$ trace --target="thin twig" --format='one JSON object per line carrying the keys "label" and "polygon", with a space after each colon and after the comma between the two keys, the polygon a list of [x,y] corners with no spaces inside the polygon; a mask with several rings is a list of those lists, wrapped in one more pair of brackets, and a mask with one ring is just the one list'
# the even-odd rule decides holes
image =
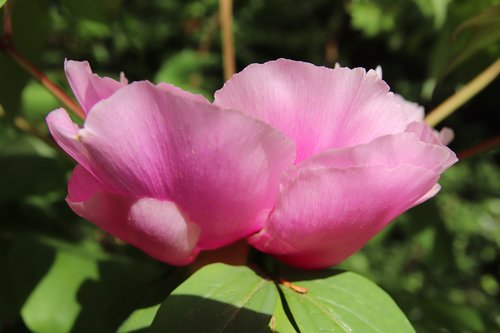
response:
{"label": "thin twig", "polygon": [[485,152],[496,147],[500,146],[500,135],[496,136],[467,149],[460,152],[457,155],[460,160],[463,160],[474,156],[480,153]]}
{"label": "thin twig", "polygon": [[234,40],[232,24],[233,17],[232,16],[232,0],[220,0],[220,17],[222,33],[223,62],[224,74],[224,79],[228,80],[236,71],[235,51]]}
{"label": "thin twig", "polygon": [[426,116],[425,121],[429,126],[434,126],[443,120],[464,104],[482,90],[496,78],[500,72],[500,58],[499,58],[467,84],[437,107]]}
{"label": "thin twig", "polygon": [[36,79],[63,104],[79,118],[84,119],[85,115],[80,106],[71,99],[63,90],[47,77],[44,73],[39,70],[25,57],[17,51],[13,44],[13,37],[11,13],[11,0],[8,0],[4,6],[3,35],[1,40],[0,49],[13,60],[22,68],[29,73]]}
{"label": "thin twig", "polygon": [[13,120],[15,127],[24,132],[32,135],[38,138],[53,148],[57,149],[57,150],[61,149],[55,144],[55,142],[42,132],[23,117],[19,116],[15,116]]}

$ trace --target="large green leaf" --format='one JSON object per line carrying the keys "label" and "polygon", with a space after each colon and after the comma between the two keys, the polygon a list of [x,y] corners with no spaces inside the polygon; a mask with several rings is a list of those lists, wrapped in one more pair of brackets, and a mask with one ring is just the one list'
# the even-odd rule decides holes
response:
{"label": "large green leaf", "polygon": [[286,305],[280,300],[277,305],[274,313],[269,324],[269,329],[271,332],[284,333],[292,333],[297,332],[293,325],[290,321],[286,313],[285,308]]}
{"label": "large green leaf", "polygon": [[278,296],[278,292],[272,282],[262,277],[247,267],[239,267],[222,264],[212,264],[201,269],[182,284],[163,302],[155,318],[150,332],[268,332],[268,325],[275,309]]}
{"label": "large green leaf", "polygon": [[117,330],[118,333],[123,333],[136,332],[139,330],[143,330],[148,328],[152,323],[156,314],[159,310],[160,304],[159,304],[148,307],[135,310],[123,323]]}
{"label": "large green leaf", "polygon": [[385,292],[372,282],[361,276],[351,272],[342,272],[326,271],[317,273],[292,271],[284,276],[295,285],[306,288],[308,292],[300,293],[288,287],[282,286],[284,296],[297,325],[302,332],[358,332],[362,333],[379,332],[395,332],[402,333],[414,331],[408,320],[396,304]]}
{"label": "large green leaf", "polygon": [[[139,261],[120,257],[113,260],[106,260],[98,262],[99,279],[88,281],[80,287],[77,298],[81,308],[78,318],[74,321],[73,332],[87,332],[100,333],[115,332],[127,320],[137,320],[136,316],[131,316],[136,310],[157,305],[176,287],[180,284],[178,270],[172,267],[149,260]],[[148,327],[154,317],[155,311],[149,318]],[[144,317],[144,312],[138,312],[143,317]]]}

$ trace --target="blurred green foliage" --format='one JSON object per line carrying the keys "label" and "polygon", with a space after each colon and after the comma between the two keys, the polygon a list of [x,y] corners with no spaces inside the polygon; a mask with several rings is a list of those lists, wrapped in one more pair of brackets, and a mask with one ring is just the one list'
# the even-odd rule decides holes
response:
{"label": "blurred green foliage", "polygon": [[[74,215],[65,204],[66,184],[65,179],[74,165],[61,152],[16,127],[16,119],[21,116],[46,135],[44,116],[58,105],[57,101],[2,53],[0,60],[0,272],[0,332],[113,332],[136,309],[156,305],[185,277],[184,272],[158,263],[132,248],[117,242]],[[431,109],[498,57],[498,7],[492,8],[497,0],[358,0],[344,1],[316,0],[293,2],[288,1],[238,0],[234,5],[237,62],[240,69],[250,63],[285,57],[332,67],[336,61],[346,66],[383,67],[385,79],[396,92]],[[409,317],[418,332],[500,332],[500,161],[498,149],[460,162],[442,177],[442,192],[434,199],[402,216],[360,252],[340,266],[368,276],[389,292]],[[13,7],[14,37],[17,48],[55,81],[67,89],[62,69],[64,59],[89,60],[97,73],[116,77],[123,70],[130,80],[168,81],[184,88],[210,96],[222,85],[221,51],[216,0],[195,1],[65,0],[18,0]],[[456,151],[462,151],[499,133],[498,112],[498,81],[443,123],[455,129],[456,137],[451,146]]]}

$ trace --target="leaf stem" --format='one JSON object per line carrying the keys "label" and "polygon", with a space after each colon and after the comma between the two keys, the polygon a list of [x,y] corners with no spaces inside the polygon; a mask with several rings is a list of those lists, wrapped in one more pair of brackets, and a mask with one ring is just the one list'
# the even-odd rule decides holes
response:
{"label": "leaf stem", "polygon": [[496,78],[500,72],[500,58],[499,58],[463,87],[450,97],[433,110],[426,116],[425,121],[429,126],[434,126],[443,120],[464,104],[482,90]]}
{"label": "leaf stem", "polygon": [[232,12],[233,10],[233,4],[232,0],[220,0],[220,16],[222,35],[223,60],[224,78],[227,81],[236,71],[235,51],[233,31],[233,24],[232,26],[233,18]]}
{"label": "leaf stem", "polygon": [[81,108],[58,86],[46,76],[43,72],[39,70],[25,57],[17,51],[13,44],[13,40],[11,12],[11,0],[8,0],[4,6],[3,35],[1,41],[0,49],[21,67],[36,79],[64,105],[77,116],[82,119],[84,119],[85,115]]}

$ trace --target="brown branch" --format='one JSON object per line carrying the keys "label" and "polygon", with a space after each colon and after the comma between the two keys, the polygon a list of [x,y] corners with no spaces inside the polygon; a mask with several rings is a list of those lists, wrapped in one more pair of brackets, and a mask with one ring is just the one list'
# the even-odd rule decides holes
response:
{"label": "brown branch", "polygon": [[13,41],[12,20],[11,16],[12,6],[11,0],[8,0],[3,8],[3,35],[1,39],[0,50],[4,52],[8,56],[22,68],[30,74],[51,93],[64,105],[77,116],[82,119],[85,119],[85,114],[78,104],[73,101],[64,91],[46,76],[43,72],[39,70],[25,57],[14,47]]}
{"label": "brown branch", "polygon": [[58,150],[60,149],[51,138],[46,135],[33,125],[27,120],[23,117],[19,116],[15,116],[13,120],[13,123],[15,127],[22,131],[32,135],[38,138],[44,142],[48,145]]}
{"label": "brown branch", "polygon": [[480,153],[482,153],[494,148],[500,146],[500,135],[498,135],[478,144],[470,148],[464,150],[458,153],[457,155],[460,160],[463,160],[474,156]]}
{"label": "brown branch", "polygon": [[232,16],[232,0],[220,0],[220,17],[222,33],[223,62],[224,74],[224,79],[227,81],[236,71],[235,51],[233,31],[232,24],[233,17]]}

